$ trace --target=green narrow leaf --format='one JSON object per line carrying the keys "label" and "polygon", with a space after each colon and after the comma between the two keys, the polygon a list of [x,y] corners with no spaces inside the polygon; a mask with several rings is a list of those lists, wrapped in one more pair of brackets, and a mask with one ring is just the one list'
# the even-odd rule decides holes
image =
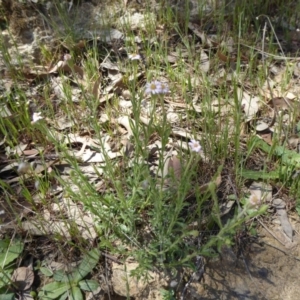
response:
{"label": "green narrow leaf", "polygon": [[5,295],[1,294],[0,296],[0,300],[14,300],[15,298],[15,294],[13,293],[6,293]]}
{"label": "green narrow leaf", "polygon": [[95,280],[83,280],[79,282],[79,286],[81,290],[88,291],[92,292],[96,290],[100,287],[99,283]]}
{"label": "green narrow leaf", "polygon": [[1,273],[0,274],[0,288],[1,288],[9,284],[10,282],[11,275],[14,270],[13,266],[12,268],[7,268]]}
{"label": "green narrow leaf", "polygon": [[69,294],[68,290],[67,293],[66,291],[63,295],[62,294],[58,300],[66,300],[68,298]]}
{"label": "green narrow leaf", "polygon": [[280,171],[265,172],[267,171],[255,171],[251,170],[243,169],[241,173],[241,177],[242,176],[247,179],[257,180],[260,179],[277,179],[280,177],[279,172]]}
{"label": "green narrow leaf", "polygon": [[42,272],[41,273],[48,277],[50,277],[54,274],[53,273],[49,268],[44,267],[40,267],[40,269],[38,269]]}
{"label": "green narrow leaf", "polygon": [[68,276],[65,271],[60,269],[60,270],[55,271],[53,275],[53,279],[56,281],[63,282],[68,282],[70,281]]}
{"label": "green narrow leaf", "polygon": [[78,287],[72,287],[70,295],[69,300],[82,300],[84,299],[81,291]]}
{"label": "green narrow leaf", "polygon": [[86,254],[83,259],[79,266],[70,274],[72,278],[72,281],[77,282],[78,282],[81,280],[91,272],[97,264],[99,260],[100,256],[100,252],[97,248],[93,249]]}
{"label": "green narrow leaf", "polygon": [[281,158],[281,161],[285,164],[289,165],[292,164],[296,166],[299,165],[300,161],[300,154],[292,150],[290,150],[283,146],[271,146],[262,140],[258,138],[255,138],[255,140],[256,146],[265,152],[269,154],[272,154],[277,156]]}
{"label": "green narrow leaf", "polygon": [[23,248],[24,246],[22,242],[17,240],[15,241],[13,241],[9,246],[8,244],[8,248],[1,248],[0,259],[0,266],[3,268],[7,265],[14,261],[15,259],[19,257],[19,255],[23,252]]}
{"label": "green narrow leaf", "polygon": [[57,298],[64,293],[69,289],[70,289],[70,284],[61,282],[51,282],[43,287],[41,291],[39,292],[38,297],[39,295],[39,300],[43,300],[43,299],[47,300],[51,299],[55,299]]}
{"label": "green narrow leaf", "polygon": [[6,251],[9,246],[10,240],[8,239],[2,239],[4,240],[0,240],[0,253],[4,251]]}

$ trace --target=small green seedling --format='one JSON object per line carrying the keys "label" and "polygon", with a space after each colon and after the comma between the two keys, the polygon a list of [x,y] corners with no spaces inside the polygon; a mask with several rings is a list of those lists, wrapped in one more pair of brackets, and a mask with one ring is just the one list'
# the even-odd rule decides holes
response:
{"label": "small green seedling", "polygon": [[99,288],[99,283],[95,280],[83,280],[94,268],[98,262],[100,257],[100,251],[97,249],[93,249],[86,254],[80,264],[72,273],[68,274],[61,270],[59,270],[53,273],[48,269],[43,267],[40,269],[43,274],[50,277],[53,276],[54,281],[44,286],[38,295],[39,299],[41,300],[58,299],[63,300],[67,299],[78,300],[84,299],[81,290],[86,291],[92,292]]}
{"label": "small green seedling", "polygon": [[15,268],[15,261],[20,255],[23,251],[24,244],[19,240],[15,240],[11,241],[10,239],[5,239],[0,241],[0,295],[1,299],[14,299],[14,293],[8,292],[8,288],[11,283],[11,275]]}
{"label": "small green seedling", "polygon": [[163,300],[175,300],[175,294],[173,290],[169,290],[161,289],[160,292]]}

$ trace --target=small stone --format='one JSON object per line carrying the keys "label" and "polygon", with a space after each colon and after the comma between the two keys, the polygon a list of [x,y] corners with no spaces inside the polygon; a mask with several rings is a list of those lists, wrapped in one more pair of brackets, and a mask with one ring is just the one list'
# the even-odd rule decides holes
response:
{"label": "small stone", "polygon": [[178,281],[174,280],[172,280],[169,285],[171,289],[172,288],[173,289],[177,287],[178,285]]}
{"label": "small stone", "polygon": [[123,98],[127,100],[131,99],[132,96],[130,91],[128,90],[123,90],[122,93]]}

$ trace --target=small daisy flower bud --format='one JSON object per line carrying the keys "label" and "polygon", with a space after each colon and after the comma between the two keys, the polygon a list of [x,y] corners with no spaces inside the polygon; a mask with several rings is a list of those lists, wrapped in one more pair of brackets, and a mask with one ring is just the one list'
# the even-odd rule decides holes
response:
{"label": "small daisy flower bud", "polygon": [[33,124],[39,121],[40,120],[44,119],[43,118],[41,115],[41,112],[37,112],[39,113],[33,113],[32,118],[32,124]]}
{"label": "small daisy flower bud", "polygon": [[257,195],[253,194],[251,194],[248,201],[249,205],[254,208],[258,208],[261,204],[261,200],[260,197],[259,199]]}
{"label": "small daisy flower bud", "polygon": [[141,60],[141,56],[138,54],[134,53],[132,54],[128,54],[128,58],[132,61],[137,61]]}

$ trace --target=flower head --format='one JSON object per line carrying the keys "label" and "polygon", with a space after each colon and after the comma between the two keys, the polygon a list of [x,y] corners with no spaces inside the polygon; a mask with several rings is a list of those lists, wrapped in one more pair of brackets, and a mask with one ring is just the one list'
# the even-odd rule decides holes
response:
{"label": "flower head", "polygon": [[132,61],[134,61],[141,60],[141,56],[140,55],[136,53],[131,53],[133,54],[128,54],[128,58]]}
{"label": "flower head", "polygon": [[153,81],[146,84],[145,94],[165,94],[169,92],[169,87],[167,83],[162,83],[158,81]]}
{"label": "flower head", "polygon": [[44,118],[41,116],[41,112],[37,112],[39,113],[33,113],[32,118],[32,123],[35,123]]}
{"label": "flower head", "polygon": [[251,194],[248,200],[249,205],[254,208],[258,208],[261,204],[261,200],[257,195],[253,194]]}
{"label": "flower head", "polygon": [[161,83],[158,81],[153,81],[146,84],[145,94],[146,93],[147,94],[157,94],[161,93]]}
{"label": "flower head", "polygon": [[164,94],[169,92],[169,87],[167,83],[161,83],[161,93],[163,93]]}
{"label": "flower head", "polygon": [[202,148],[199,142],[195,140],[191,140],[188,144],[191,150],[191,151],[199,153],[200,152]]}
{"label": "flower head", "polygon": [[71,60],[72,56],[69,54],[64,54],[63,58],[65,62],[66,61]]}

